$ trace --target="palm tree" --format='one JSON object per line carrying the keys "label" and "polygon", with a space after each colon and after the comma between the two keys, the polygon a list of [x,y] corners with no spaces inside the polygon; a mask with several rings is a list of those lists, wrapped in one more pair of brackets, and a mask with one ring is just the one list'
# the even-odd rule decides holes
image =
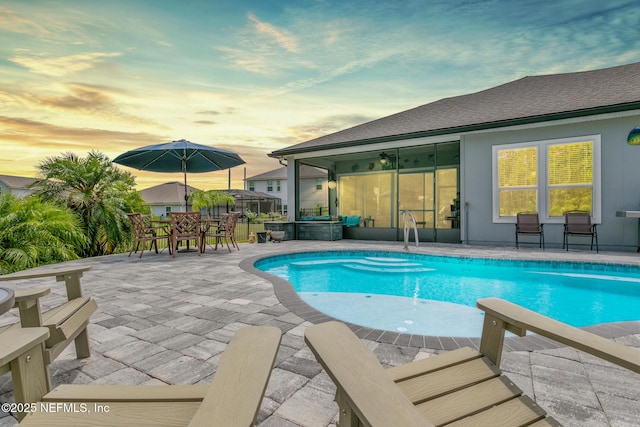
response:
{"label": "palm tree", "polygon": [[205,208],[209,209],[224,204],[235,205],[235,197],[220,190],[210,190],[206,191],[200,190],[196,190],[190,194],[189,201],[195,210],[200,210],[201,208]]}
{"label": "palm tree", "polygon": [[66,206],[77,214],[89,244],[82,256],[95,256],[109,254],[125,246],[130,238],[129,225],[126,213],[139,209],[143,202],[138,192],[134,188],[136,179],[129,173],[117,169],[105,155],[99,152],[92,151],[87,157],[81,158],[72,153],[68,153],[59,157],[47,158],[38,167],[44,178],[34,183],[32,187],[36,189],[36,194],[47,200],[51,200]]}
{"label": "palm tree", "polygon": [[5,274],[45,264],[60,262],[79,258],[78,254],[86,245],[86,239],[76,216],[66,208],[44,202],[37,197],[28,197],[21,200],[10,194],[0,195],[0,274]]}

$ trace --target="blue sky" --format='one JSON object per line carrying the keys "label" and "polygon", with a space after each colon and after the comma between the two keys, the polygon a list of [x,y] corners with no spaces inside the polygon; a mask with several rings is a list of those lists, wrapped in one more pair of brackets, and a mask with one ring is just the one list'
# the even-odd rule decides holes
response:
{"label": "blue sky", "polygon": [[[35,177],[35,167],[42,159],[70,151],[83,156],[94,148],[113,158],[130,148],[182,139],[237,151],[248,164],[232,169],[232,187],[241,189],[244,167],[248,177],[280,167],[268,152],[446,97],[478,91],[526,76],[590,70],[640,61],[640,6],[636,0],[479,1],[455,0],[430,1],[228,0],[77,0],[4,0],[0,5],[0,173]],[[205,189],[227,187],[227,171],[190,175],[189,183]],[[140,188],[181,178],[177,175],[149,173],[128,169],[136,176]]]}

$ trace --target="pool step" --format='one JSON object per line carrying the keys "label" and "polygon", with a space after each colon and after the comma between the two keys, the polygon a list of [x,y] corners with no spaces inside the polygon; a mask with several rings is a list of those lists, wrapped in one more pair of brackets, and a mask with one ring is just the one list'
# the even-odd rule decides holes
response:
{"label": "pool step", "polygon": [[398,266],[384,266],[384,267],[372,265],[352,264],[344,264],[343,267],[355,270],[375,272],[386,273],[415,273],[435,271],[435,269],[431,268],[424,267]]}
{"label": "pool step", "polygon": [[398,259],[386,259],[382,258],[378,259],[369,257],[364,259],[337,259],[333,260],[329,259],[292,262],[291,265],[308,267],[309,266],[319,266],[331,264],[344,264],[346,265],[357,264],[374,266],[395,267],[405,267],[422,266],[418,263],[405,261]]}

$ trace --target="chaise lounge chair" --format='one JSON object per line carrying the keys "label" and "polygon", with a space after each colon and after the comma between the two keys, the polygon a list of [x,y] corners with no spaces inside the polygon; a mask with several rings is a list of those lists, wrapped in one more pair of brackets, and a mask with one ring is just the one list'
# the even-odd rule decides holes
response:
{"label": "chaise lounge chair", "polygon": [[308,327],[304,339],[337,387],[336,400],[340,408],[339,426],[386,426],[421,427],[437,425],[474,426],[559,426],[558,422],[552,418],[530,398],[524,395],[509,379],[502,375],[499,368],[505,330],[521,336],[530,331],[594,355],[640,374],[640,351],[556,321],[500,299],[488,298],[477,301],[478,307],[485,311],[484,326],[479,351],[464,348],[385,370],[373,354],[346,325],[333,321]]}
{"label": "chaise lounge chair", "polygon": [[20,427],[39,426],[53,427],[90,426],[195,426],[244,427],[252,426],[256,419],[276,356],[281,337],[280,329],[270,326],[253,326],[243,328],[236,333],[221,356],[212,383],[208,385],[169,385],[165,386],[117,385],[62,385],[37,400],[32,400],[38,409],[28,414],[21,423]]}

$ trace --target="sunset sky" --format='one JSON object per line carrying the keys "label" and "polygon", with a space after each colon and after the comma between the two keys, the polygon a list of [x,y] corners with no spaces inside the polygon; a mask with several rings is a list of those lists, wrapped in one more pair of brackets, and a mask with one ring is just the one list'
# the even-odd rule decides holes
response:
{"label": "sunset sky", "polygon": [[[268,152],[436,100],[484,89],[526,76],[590,70],[640,61],[640,5],[637,0],[482,1],[478,0],[367,1],[331,0],[145,0],[3,0],[0,4],[0,174],[37,176],[36,165],[45,158],[70,151],[84,157],[91,150],[100,150],[112,159],[131,148],[182,139],[238,152],[247,164],[232,169],[232,188],[241,188],[245,169],[248,177],[280,167]],[[188,175],[190,184],[203,189],[227,188],[227,171]],[[180,174],[161,174],[125,168],[137,176],[138,189],[181,179]]]}

